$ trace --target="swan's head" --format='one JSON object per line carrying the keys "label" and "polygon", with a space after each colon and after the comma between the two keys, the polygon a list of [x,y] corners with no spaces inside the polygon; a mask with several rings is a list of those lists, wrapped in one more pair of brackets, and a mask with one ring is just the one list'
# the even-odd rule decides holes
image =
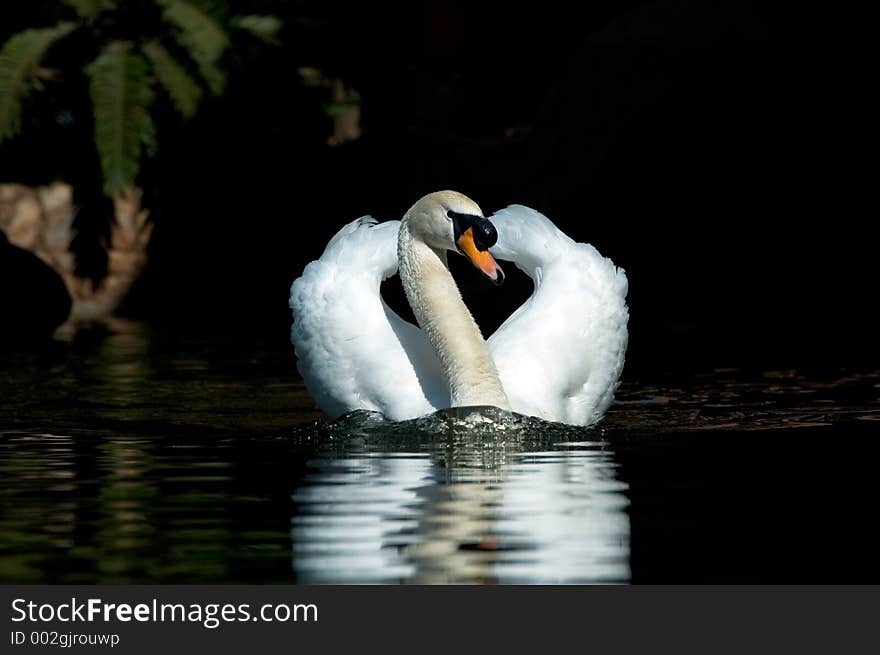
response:
{"label": "swan's head", "polygon": [[452,191],[440,191],[423,196],[405,215],[404,220],[408,223],[411,234],[433,248],[440,250],[451,250],[465,256],[495,284],[501,284],[504,279],[504,273],[488,250],[497,242],[497,232],[492,223],[486,218],[478,205],[465,195]]}

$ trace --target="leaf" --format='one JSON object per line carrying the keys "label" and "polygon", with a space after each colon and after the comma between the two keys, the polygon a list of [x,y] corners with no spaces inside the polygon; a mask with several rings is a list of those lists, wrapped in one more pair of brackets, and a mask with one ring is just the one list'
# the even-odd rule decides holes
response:
{"label": "leaf", "polygon": [[116,8],[116,0],[63,0],[63,2],[75,10],[78,15],[83,19],[87,21],[91,21],[104,11],[111,10]]}
{"label": "leaf", "polygon": [[283,25],[282,21],[277,16],[271,15],[244,15],[233,18],[232,25],[237,28],[245,31],[267,43],[274,45],[280,44],[278,34]]}
{"label": "leaf", "polygon": [[179,44],[185,48],[196,63],[211,92],[216,95],[222,94],[225,84],[225,74],[218,64],[221,57],[229,45],[229,38],[221,26],[212,17],[185,0],[157,0],[164,8],[163,15],[165,19],[176,27],[176,38]]}
{"label": "leaf", "polygon": [[0,53],[0,141],[14,137],[20,132],[22,105],[33,86],[33,74],[48,50],[57,40],[68,34],[77,26],[73,23],[61,23],[54,27],[29,29],[12,36],[4,45]]}
{"label": "leaf", "polygon": [[175,60],[163,46],[154,40],[143,47],[144,52],[150,60],[158,80],[170,97],[175,107],[184,118],[190,118],[195,115],[202,97],[202,90],[179,63]]}
{"label": "leaf", "polygon": [[151,147],[154,143],[153,121],[149,113],[153,99],[152,80],[148,73],[148,64],[140,54],[133,52],[128,42],[112,42],[87,69],[90,79],[90,91],[94,109],[95,129],[95,139],[104,178],[104,189],[110,195],[114,195],[133,185],[139,171],[141,158],[144,146]]}

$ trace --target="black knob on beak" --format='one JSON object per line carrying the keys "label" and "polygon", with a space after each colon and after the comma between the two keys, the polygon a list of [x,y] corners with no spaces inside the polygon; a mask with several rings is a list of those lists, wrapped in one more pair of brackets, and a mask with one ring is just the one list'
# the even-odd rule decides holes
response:
{"label": "black knob on beak", "polygon": [[473,225],[474,243],[480,251],[486,251],[496,243],[498,237],[496,228],[488,219],[481,217],[477,217]]}
{"label": "black knob on beak", "polygon": [[448,210],[447,214],[453,222],[454,228],[454,236],[456,243],[467,230],[472,230],[474,244],[479,251],[486,251],[497,242],[497,232],[494,225],[486,218],[478,215],[466,214]]}

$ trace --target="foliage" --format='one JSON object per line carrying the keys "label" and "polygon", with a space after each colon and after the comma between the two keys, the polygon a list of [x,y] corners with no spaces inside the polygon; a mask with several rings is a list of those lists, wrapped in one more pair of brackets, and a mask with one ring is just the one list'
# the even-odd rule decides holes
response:
{"label": "foliage", "polygon": [[176,28],[175,35],[178,43],[186,49],[191,57],[198,65],[199,70],[213,93],[218,94],[222,92],[225,84],[225,75],[217,65],[230,40],[227,34],[214,19],[192,4],[179,0],[157,0],[163,7],[164,18]]}
{"label": "foliage", "polygon": [[152,84],[146,59],[125,42],[112,42],[88,68],[95,123],[95,140],[105,178],[105,188],[111,192],[117,192],[131,185],[137,174],[143,145],[151,146],[153,142],[153,122],[149,112],[153,98]]}
{"label": "foliage", "polygon": [[[157,91],[167,96],[175,110],[185,119],[195,116],[206,93],[219,96],[225,89],[226,73],[223,60],[230,44],[230,29],[239,29],[268,43],[275,43],[282,23],[274,16],[237,16],[226,22],[202,8],[193,0],[150,0],[137,10],[131,10],[117,0],[59,0],[72,19],[53,26],[27,29],[9,38],[0,50],[0,143],[18,135],[22,128],[23,107],[31,92],[42,88],[44,79],[54,77],[41,67],[57,42],[73,34],[85,35],[99,51],[97,58],[83,66],[77,63],[59,62],[57,68],[80,68],[87,74],[94,119],[95,146],[99,155],[105,190],[109,195],[118,195],[134,185],[144,156],[155,149],[153,110]],[[136,15],[144,7],[156,17]]]}
{"label": "foliage", "polygon": [[0,51],[0,141],[17,135],[21,128],[21,118],[22,104],[29,92],[38,85],[34,73],[48,50],[57,40],[71,32],[76,25],[72,23],[62,23],[54,27],[25,30],[11,37]]}
{"label": "foliage", "polygon": [[191,118],[196,112],[201,101],[203,92],[201,88],[186,71],[182,65],[178,63],[162,44],[157,41],[151,41],[142,48],[152,64],[156,78],[169,96],[178,112],[185,118]]}
{"label": "foliage", "polygon": [[116,8],[116,0],[63,0],[64,3],[74,9],[80,18],[89,21],[93,20],[100,14],[105,11],[111,10]]}
{"label": "foliage", "polygon": [[279,44],[278,33],[283,25],[278,17],[269,15],[246,15],[236,17],[232,19],[233,26],[246,31],[255,37],[260,39],[267,43],[275,45]]}

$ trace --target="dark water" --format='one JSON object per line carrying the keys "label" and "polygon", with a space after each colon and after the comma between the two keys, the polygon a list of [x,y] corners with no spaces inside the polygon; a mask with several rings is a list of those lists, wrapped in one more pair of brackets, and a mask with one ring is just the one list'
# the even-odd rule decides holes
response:
{"label": "dark water", "polygon": [[294,374],[290,350],[206,340],[182,341],[159,338],[139,326],[122,326],[118,333],[86,332],[37,353],[0,353],[0,582],[104,583],[289,582],[880,582],[876,525],[880,442],[880,371],[714,371],[687,379],[626,382],[601,428],[577,429],[485,412],[443,415],[394,426],[364,415],[330,425],[318,415]]}

